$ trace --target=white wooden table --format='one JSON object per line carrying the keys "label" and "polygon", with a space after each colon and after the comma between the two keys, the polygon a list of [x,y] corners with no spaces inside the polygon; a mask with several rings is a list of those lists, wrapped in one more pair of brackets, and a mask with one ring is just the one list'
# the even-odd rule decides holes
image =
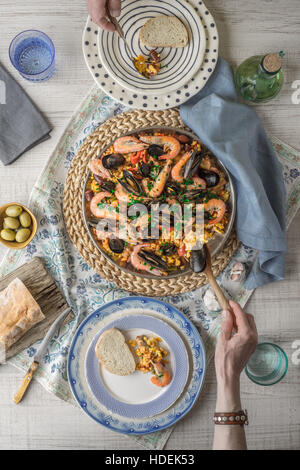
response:
{"label": "white wooden table", "polygon": [[[86,19],[85,0],[25,0],[0,0],[0,61],[21,84],[35,102],[45,114],[53,126],[52,138],[24,155],[12,165],[7,167],[0,166],[0,204],[15,201],[26,203],[32,187],[75,109],[93,84],[93,80],[86,68],[81,50],[81,35]],[[242,375],[241,384],[243,404],[249,411],[251,425],[247,430],[248,444],[250,449],[296,449],[300,447],[300,365],[292,364],[292,342],[300,337],[300,233],[300,212],[292,224],[288,235],[289,249],[287,257],[287,273],[284,281],[257,289],[246,308],[255,315],[259,333],[282,346],[288,354],[290,364],[286,378],[276,386],[263,388],[255,385]],[[271,0],[207,0],[207,5],[214,15],[220,32],[220,54],[235,65],[250,55],[284,49],[287,55],[284,61],[286,80],[283,92],[275,101],[256,108],[268,131],[300,150],[299,128],[300,105],[291,104],[292,82],[300,79],[300,34],[299,0],[286,0],[282,2]],[[21,449],[133,449],[139,447],[126,437],[106,430],[95,423],[81,412],[45,391],[39,384],[34,383],[22,405],[13,405],[12,398],[23,374],[11,366],[0,366],[0,448]],[[46,32],[53,38],[56,47],[57,67],[55,75],[50,81],[40,84],[35,84],[22,80],[10,64],[8,56],[8,46],[13,36],[24,29],[39,29]],[[166,449],[210,449],[212,444],[213,425],[211,421],[214,409],[216,394],[216,382],[213,364],[210,365],[202,395],[190,414],[178,424],[167,445]],[[0,258],[4,253],[1,248]]]}

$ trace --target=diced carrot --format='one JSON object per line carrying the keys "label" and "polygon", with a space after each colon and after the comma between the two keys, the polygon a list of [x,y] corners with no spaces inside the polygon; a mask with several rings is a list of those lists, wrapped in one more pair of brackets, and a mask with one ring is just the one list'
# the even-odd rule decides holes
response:
{"label": "diced carrot", "polygon": [[138,152],[135,154],[130,155],[130,162],[134,165],[139,162],[140,158],[140,157],[139,153],[141,152]]}
{"label": "diced carrot", "polygon": [[182,245],[178,250],[178,255],[180,256],[184,256],[186,252],[186,250],[185,245]]}

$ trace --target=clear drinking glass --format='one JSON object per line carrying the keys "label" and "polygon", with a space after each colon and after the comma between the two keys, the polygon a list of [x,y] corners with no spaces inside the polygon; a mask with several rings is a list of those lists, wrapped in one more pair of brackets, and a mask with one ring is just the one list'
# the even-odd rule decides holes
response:
{"label": "clear drinking glass", "polygon": [[36,30],[27,30],[18,34],[12,41],[9,48],[9,54],[12,64],[25,79],[38,82],[49,79],[53,75],[55,68],[55,48],[51,39],[43,32]]}
{"label": "clear drinking glass", "polygon": [[258,344],[257,348],[249,360],[245,369],[246,374],[255,384],[267,386],[272,385],[280,381],[286,374],[288,367],[288,359],[285,352],[278,345],[267,342],[263,342]]}

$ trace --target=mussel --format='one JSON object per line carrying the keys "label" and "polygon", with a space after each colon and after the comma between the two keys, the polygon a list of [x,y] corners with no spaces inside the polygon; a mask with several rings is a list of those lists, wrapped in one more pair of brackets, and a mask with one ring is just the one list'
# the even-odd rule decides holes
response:
{"label": "mussel", "polygon": [[143,195],[143,191],[142,188],[134,176],[129,171],[125,170],[123,172],[123,178],[118,180],[121,185],[125,188],[125,190],[137,196],[139,196]]}
{"label": "mussel", "polygon": [[105,180],[106,179],[102,177],[94,173],[93,172],[93,176],[96,181],[101,185]]}
{"label": "mussel", "polygon": [[109,238],[108,242],[110,250],[117,254],[119,254],[123,252],[125,247],[125,241],[117,238]]}
{"label": "mussel", "polygon": [[150,145],[148,149],[148,153],[149,155],[154,157],[158,157],[165,154],[166,153],[162,147],[158,145],[153,144],[151,145]]}
{"label": "mussel", "polygon": [[198,174],[200,178],[204,179],[206,182],[206,187],[209,188],[216,186],[217,186],[220,180],[220,176],[215,172],[211,170],[208,170],[201,168],[198,169]]}
{"label": "mussel", "polygon": [[116,184],[112,181],[110,180],[106,180],[100,185],[101,189],[101,190],[110,192],[112,193],[115,189]]}
{"label": "mussel", "polygon": [[167,183],[164,189],[164,193],[169,197],[175,197],[181,192],[181,188],[180,185],[175,182],[167,182]]}
{"label": "mussel", "polygon": [[168,255],[172,255],[176,253],[177,249],[176,245],[169,243],[165,243],[165,244],[161,246],[161,248],[163,255],[168,256]]}
{"label": "mussel", "polygon": [[113,154],[106,155],[102,157],[102,164],[104,168],[109,170],[118,168],[119,167],[125,163],[125,159],[123,155],[117,153],[113,153]]}
{"label": "mussel", "polygon": [[193,201],[197,199],[202,198],[205,194],[205,192],[201,189],[195,189],[184,192],[184,193],[181,198],[182,200],[182,202],[188,202]]}
{"label": "mussel", "polygon": [[152,266],[155,268],[159,268],[164,270],[168,270],[168,266],[166,262],[153,252],[143,249],[141,249],[139,253],[139,257],[140,257],[147,262]]}
{"label": "mussel", "polygon": [[91,218],[89,219],[88,220],[88,225],[92,226],[93,228],[97,228],[100,221],[99,219],[95,218]]}
{"label": "mussel", "polygon": [[142,176],[147,177],[149,176],[151,171],[152,165],[148,163],[141,161],[140,161],[138,165],[139,172]]}
{"label": "mussel", "polygon": [[184,174],[184,178],[187,179],[193,176],[196,172],[199,166],[200,165],[204,155],[204,152],[202,151],[195,150],[192,154],[187,163],[185,167]]}
{"label": "mussel", "polygon": [[206,266],[206,252],[205,247],[203,247],[199,250],[193,250],[191,251],[190,264],[192,271],[196,273],[200,273],[204,271]]}

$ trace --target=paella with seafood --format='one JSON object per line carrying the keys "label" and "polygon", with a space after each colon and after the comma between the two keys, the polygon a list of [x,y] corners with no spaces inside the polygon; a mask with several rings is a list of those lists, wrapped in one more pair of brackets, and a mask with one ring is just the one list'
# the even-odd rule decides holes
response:
{"label": "paella with seafood", "polygon": [[[210,242],[217,236],[222,237],[226,234],[233,219],[232,185],[228,184],[228,173],[212,153],[197,139],[189,133],[181,133],[166,129],[150,129],[118,138],[99,155],[89,161],[89,173],[84,192],[84,209],[86,221],[94,242],[104,255],[109,258],[120,267],[138,274],[165,277],[191,269],[195,272],[200,272],[198,253],[203,245]],[[183,231],[178,229],[178,221],[186,224],[190,229]],[[200,207],[203,215],[200,225],[196,215],[196,211]],[[191,209],[190,216],[188,220],[185,210],[186,205]],[[119,229],[125,224],[127,228],[125,232]],[[180,209],[169,212],[170,207]],[[152,211],[159,205],[160,211]],[[125,204],[128,211],[122,211]],[[132,211],[134,207],[138,208],[136,212]],[[119,230],[116,234],[116,224]],[[115,225],[109,224],[113,220]]]}

